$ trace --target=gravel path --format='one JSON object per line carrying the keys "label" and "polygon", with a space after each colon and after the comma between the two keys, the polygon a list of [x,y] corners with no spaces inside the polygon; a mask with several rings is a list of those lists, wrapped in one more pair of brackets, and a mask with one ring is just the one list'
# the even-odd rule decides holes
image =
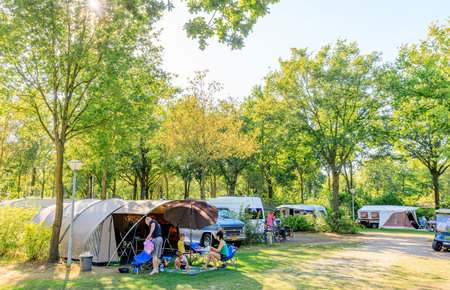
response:
{"label": "gravel path", "polygon": [[323,244],[349,242],[361,242],[361,245],[356,248],[357,251],[387,254],[385,253],[401,254],[422,257],[429,257],[441,259],[450,259],[450,252],[446,251],[437,252],[432,249],[432,243],[434,238],[433,234],[416,233],[412,231],[411,233],[383,232],[363,232],[359,235],[343,235],[323,233],[310,233],[296,232],[294,238],[293,242],[305,244]]}

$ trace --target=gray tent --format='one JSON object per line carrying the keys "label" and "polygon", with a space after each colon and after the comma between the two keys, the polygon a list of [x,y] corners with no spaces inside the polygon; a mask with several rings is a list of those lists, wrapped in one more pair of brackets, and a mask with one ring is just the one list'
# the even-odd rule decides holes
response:
{"label": "gray tent", "polygon": [[[173,201],[161,200],[152,200],[130,201],[119,199],[95,200],[97,199],[87,199],[75,201],[73,243],[72,257],[77,260],[81,254],[85,252],[90,252],[93,256],[93,263],[104,263],[108,262],[112,254],[112,261],[117,261],[119,258],[115,252],[116,247],[122,238],[132,239],[134,236],[124,237],[130,227],[144,215],[149,215],[159,221],[162,226],[165,235],[171,243],[176,243],[177,232],[170,224],[164,221],[164,208]],[[67,255],[70,231],[70,219],[72,207],[72,203],[64,203],[63,212],[63,217],[60,235],[60,254],[66,258]],[[53,224],[56,206],[54,205],[41,210],[31,221],[37,223],[46,222],[46,226]],[[138,240],[144,238],[145,232],[149,228],[142,222],[136,233],[142,236]]]}

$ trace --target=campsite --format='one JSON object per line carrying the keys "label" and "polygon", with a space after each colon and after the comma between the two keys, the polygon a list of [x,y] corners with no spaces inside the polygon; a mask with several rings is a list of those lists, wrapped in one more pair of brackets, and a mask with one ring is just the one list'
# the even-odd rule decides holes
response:
{"label": "campsite", "polygon": [[259,289],[338,288],[384,288],[415,289],[448,289],[448,275],[450,268],[448,261],[450,252],[435,253],[430,246],[434,235],[430,233],[417,231],[368,229],[356,236],[310,233],[296,234],[295,242],[275,245],[270,247],[262,245],[242,248],[239,254],[238,270],[230,269],[210,271],[193,276],[170,273],[163,273],[153,277],[131,273],[122,274],[117,271],[118,266],[108,268],[95,266],[91,272],[79,272],[79,263],[68,273],[63,265],[50,266],[44,262],[32,264],[6,263],[0,259],[3,271],[0,275],[1,289],[22,288],[38,289],[47,288],[141,289],[145,288],[152,289],[228,289],[238,287],[242,289]]}
{"label": "campsite", "polygon": [[0,0],[0,268],[0,289],[288,289],[316,288],[347,289],[385,288],[404,289],[449,289],[450,207],[450,0],[387,0],[373,1],[331,0]]}

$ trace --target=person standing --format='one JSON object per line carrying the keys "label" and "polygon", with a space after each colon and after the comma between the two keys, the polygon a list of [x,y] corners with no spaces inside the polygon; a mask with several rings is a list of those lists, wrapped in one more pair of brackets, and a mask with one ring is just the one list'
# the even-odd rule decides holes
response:
{"label": "person standing", "polygon": [[159,267],[160,259],[162,256],[162,247],[163,241],[162,237],[161,228],[158,222],[150,217],[147,217],[145,220],[146,224],[150,227],[150,232],[148,236],[147,235],[147,240],[149,239],[153,239],[154,246],[153,261],[153,269],[150,275],[153,275],[159,272]]}

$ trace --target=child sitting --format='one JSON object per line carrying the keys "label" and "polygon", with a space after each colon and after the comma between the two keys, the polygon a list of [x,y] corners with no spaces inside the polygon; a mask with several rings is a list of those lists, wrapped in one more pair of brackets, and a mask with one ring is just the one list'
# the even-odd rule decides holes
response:
{"label": "child sitting", "polygon": [[186,258],[182,252],[178,251],[176,252],[177,258],[175,261],[175,267],[177,270],[182,269],[191,269],[191,268],[188,264],[188,262]]}
{"label": "child sitting", "polygon": [[178,242],[178,251],[179,251],[184,254],[186,252],[185,249],[184,243],[185,235],[181,233],[180,232],[179,238],[180,238]]}

